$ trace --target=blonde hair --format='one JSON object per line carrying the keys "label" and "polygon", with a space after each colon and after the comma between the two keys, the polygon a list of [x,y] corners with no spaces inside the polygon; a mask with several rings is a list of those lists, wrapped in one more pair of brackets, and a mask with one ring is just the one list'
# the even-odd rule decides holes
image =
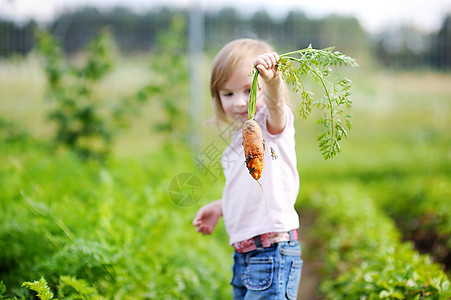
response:
{"label": "blonde hair", "polygon": [[[234,70],[242,63],[247,63],[250,57],[256,57],[261,54],[268,52],[272,52],[274,50],[265,42],[260,40],[244,38],[235,40],[225,45],[217,54],[213,61],[210,82],[210,90],[214,105],[214,111],[215,115],[213,121],[217,124],[221,121],[227,122],[227,116],[222,106],[220,98],[219,91],[229,79]],[[249,66],[250,70],[252,66]]]}

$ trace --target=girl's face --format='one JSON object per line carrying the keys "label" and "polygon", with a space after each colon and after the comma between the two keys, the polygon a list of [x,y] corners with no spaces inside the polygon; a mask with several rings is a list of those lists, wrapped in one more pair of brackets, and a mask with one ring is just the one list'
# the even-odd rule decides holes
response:
{"label": "girl's face", "polygon": [[[234,70],[229,79],[219,91],[220,99],[222,106],[228,117],[229,117],[233,120],[238,120],[244,123],[248,118],[248,105],[249,97],[252,81],[252,77],[249,75],[252,69],[247,64],[243,64]],[[264,105],[263,94],[260,88],[257,91],[256,112]],[[261,87],[260,83],[259,87]]]}

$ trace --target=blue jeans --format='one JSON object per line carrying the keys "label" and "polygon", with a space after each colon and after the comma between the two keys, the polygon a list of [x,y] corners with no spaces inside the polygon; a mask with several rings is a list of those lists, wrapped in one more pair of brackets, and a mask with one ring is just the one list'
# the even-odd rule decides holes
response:
{"label": "blue jeans", "polygon": [[303,261],[301,259],[301,248],[297,240],[292,242],[281,242],[273,245],[267,248],[259,248],[253,251],[246,253],[239,253],[235,251],[234,258],[232,286],[233,286],[233,299],[278,299],[296,299],[301,275]]}

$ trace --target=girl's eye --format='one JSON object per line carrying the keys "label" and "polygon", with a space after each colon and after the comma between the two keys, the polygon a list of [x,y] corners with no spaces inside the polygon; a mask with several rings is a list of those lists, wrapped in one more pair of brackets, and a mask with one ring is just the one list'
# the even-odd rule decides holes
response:
{"label": "girl's eye", "polygon": [[233,95],[233,93],[229,92],[225,93],[222,95],[225,97],[229,97]]}
{"label": "girl's eye", "polygon": [[251,89],[247,89],[246,92],[248,94],[250,94]]}

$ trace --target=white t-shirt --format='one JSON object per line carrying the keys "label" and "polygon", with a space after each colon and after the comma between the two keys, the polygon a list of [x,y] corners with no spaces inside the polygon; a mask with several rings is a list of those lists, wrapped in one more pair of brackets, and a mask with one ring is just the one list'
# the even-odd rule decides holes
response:
{"label": "white t-shirt", "polygon": [[[294,206],[299,190],[299,178],[295,148],[294,129],[294,117],[288,106],[285,107],[286,115],[286,125],[282,133],[275,135],[269,133],[266,126],[267,109],[264,105],[256,114],[255,119],[261,126],[265,147],[264,157],[265,163],[261,178],[259,180],[265,191],[268,201],[268,209],[267,214],[264,194],[259,185],[248,172],[245,163],[244,150],[242,144],[242,129],[238,130],[233,136],[232,141],[222,156],[222,164],[225,176],[225,185],[222,197],[222,209],[225,226],[230,238],[230,244],[248,239],[261,234],[271,232],[285,232],[299,227],[299,218]],[[273,159],[271,153],[271,147],[278,157]]]}

